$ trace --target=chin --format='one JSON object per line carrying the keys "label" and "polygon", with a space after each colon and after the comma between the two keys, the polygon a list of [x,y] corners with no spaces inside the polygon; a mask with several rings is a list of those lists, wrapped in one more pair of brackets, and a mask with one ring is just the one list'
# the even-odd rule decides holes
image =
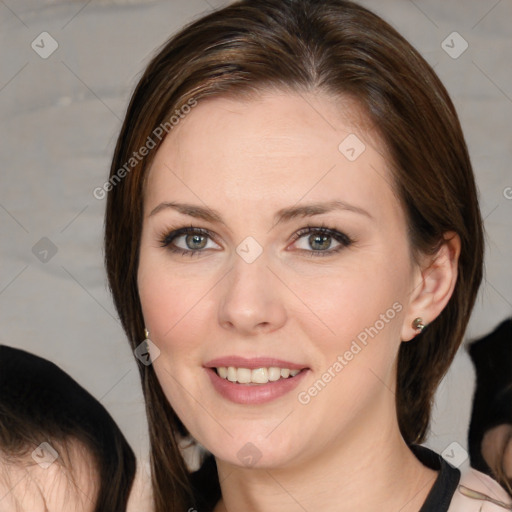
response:
{"label": "chin", "polygon": [[277,436],[273,439],[260,435],[251,436],[246,432],[232,438],[228,435],[221,443],[218,438],[210,443],[207,442],[204,446],[218,459],[227,463],[241,468],[254,469],[272,469],[285,467],[290,464],[299,454],[301,450],[297,444],[290,446],[286,443],[292,438],[288,437],[285,442]]}

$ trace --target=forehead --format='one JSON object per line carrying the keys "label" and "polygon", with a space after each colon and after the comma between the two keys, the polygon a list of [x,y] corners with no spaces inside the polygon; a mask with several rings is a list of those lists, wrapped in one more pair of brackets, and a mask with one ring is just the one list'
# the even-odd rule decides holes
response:
{"label": "forehead", "polygon": [[54,461],[49,467],[40,466],[29,456],[8,462],[0,460],[0,510],[4,511],[39,512],[47,511],[52,512],[93,512],[98,490],[98,479],[97,466],[91,455],[78,442],[69,441],[65,451],[60,445],[57,450],[61,459],[64,455],[64,462]]}
{"label": "forehead", "polygon": [[250,99],[220,97],[202,100],[186,115],[166,138],[157,153],[149,172],[146,198],[149,203],[168,199],[168,193],[187,195],[190,200],[222,198],[224,206],[234,206],[242,201],[248,209],[252,206],[259,207],[264,197],[266,205],[282,206],[295,203],[307,195],[311,201],[329,198],[342,200],[352,198],[371,204],[377,200],[382,207],[390,207],[384,199],[397,203],[392,190],[392,178],[382,142],[357,103],[347,98],[329,96],[325,94],[278,92],[272,91]]}

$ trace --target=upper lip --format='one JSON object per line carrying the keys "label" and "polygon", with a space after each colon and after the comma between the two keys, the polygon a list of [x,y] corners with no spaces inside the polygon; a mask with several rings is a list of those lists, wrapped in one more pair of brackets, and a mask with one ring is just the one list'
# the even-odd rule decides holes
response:
{"label": "upper lip", "polygon": [[301,370],[308,367],[305,365],[270,357],[247,358],[231,355],[233,356],[228,356],[217,358],[207,362],[204,366],[208,368],[231,367],[253,369],[275,367],[293,370]]}

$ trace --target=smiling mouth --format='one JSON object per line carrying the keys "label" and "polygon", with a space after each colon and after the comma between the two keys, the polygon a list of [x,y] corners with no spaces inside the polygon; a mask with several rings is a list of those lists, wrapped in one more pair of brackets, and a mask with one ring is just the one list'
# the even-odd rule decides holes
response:
{"label": "smiling mouth", "polygon": [[270,382],[275,382],[296,377],[297,375],[305,370],[282,368],[277,367],[259,368],[254,369],[235,367],[229,366],[231,367],[216,367],[214,370],[220,378],[225,379],[233,383],[242,384],[266,384]]}

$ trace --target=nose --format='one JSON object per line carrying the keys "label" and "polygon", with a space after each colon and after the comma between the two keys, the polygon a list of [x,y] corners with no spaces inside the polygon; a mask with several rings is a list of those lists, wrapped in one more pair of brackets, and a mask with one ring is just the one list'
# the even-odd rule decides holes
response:
{"label": "nose", "polygon": [[285,324],[287,317],[286,309],[283,300],[283,288],[282,284],[268,267],[268,263],[264,253],[250,264],[239,257],[235,258],[234,266],[223,281],[221,292],[221,298],[219,302],[218,317],[219,324],[224,328],[248,336],[276,330],[280,328]]}

